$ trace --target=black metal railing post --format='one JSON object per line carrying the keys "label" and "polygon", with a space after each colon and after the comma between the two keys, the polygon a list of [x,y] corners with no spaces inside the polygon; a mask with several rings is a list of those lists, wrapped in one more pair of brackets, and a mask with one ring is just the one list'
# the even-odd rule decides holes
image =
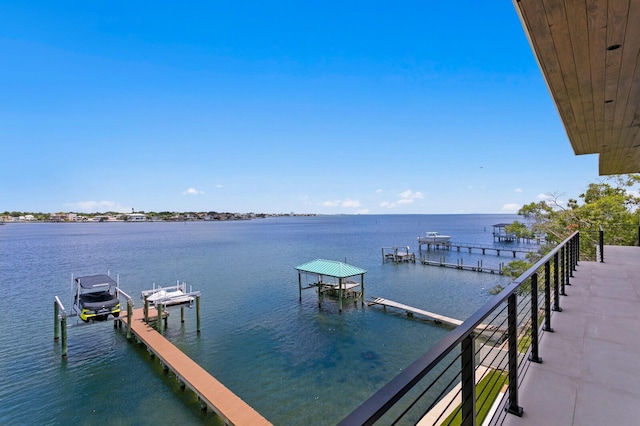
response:
{"label": "black metal railing post", "polygon": [[518,404],[518,361],[517,338],[517,298],[516,293],[512,293],[508,298],[508,386],[509,395],[508,400],[508,406],[504,408],[508,413],[516,415],[520,417],[523,413],[523,409]]}
{"label": "black metal railing post", "polygon": [[538,333],[539,322],[538,313],[539,308],[538,305],[538,274],[534,273],[531,277],[531,352],[529,358],[530,361],[538,363],[542,363],[542,359],[539,357],[538,342],[539,338]]}
{"label": "black metal railing post", "polygon": [[599,232],[599,244],[600,258],[600,262],[603,263],[604,263],[604,231],[602,227],[600,227]]}
{"label": "black metal railing post", "polygon": [[571,239],[569,243],[569,255],[568,259],[569,263],[568,265],[569,277],[573,277],[574,264],[575,250],[574,245],[575,247],[575,240]]}
{"label": "black metal railing post", "polygon": [[570,282],[570,276],[569,271],[570,267],[569,266],[570,261],[569,263],[570,250],[568,246],[564,246],[564,260],[563,258],[564,265],[564,269],[563,271],[565,275],[565,279],[566,285],[571,285]]}
{"label": "black metal railing post", "polygon": [[469,334],[461,343],[461,381],[462,403],[461,407],[462,421],[462,425],[467,426],[476,426],[476,400],[475,377],[475,359],[474,338],[474,334]]}
{"label": "black metal railing post", "polygon": [[564,253],[564,247],[563,246],[559,253],[558,253],[556,253],[556,257],[559,254],[559,261],[560,265],[559,266],[558,264],[560,277],[561,293],[562,297],[567,295],[565,289],[565,276],[564,271],[565,267],[564,262],[565,262]]}
{"label": "black metal railing post", "polygon": [[544,264],[545,270],[545,322],[544,331],[550,332],[554,331],[551,326],[551,312],[552,308],[551,303],[551,287],[550,266],[550,262],[548,261]]}
{"label": "black metal railing post", "polygon": [[561,312],[563,310],[560,306],[560,293],[559,289],[558,266],[558,254],[557,251],[553,257],[554,266],[553,277],[554,304],[553,310]]}

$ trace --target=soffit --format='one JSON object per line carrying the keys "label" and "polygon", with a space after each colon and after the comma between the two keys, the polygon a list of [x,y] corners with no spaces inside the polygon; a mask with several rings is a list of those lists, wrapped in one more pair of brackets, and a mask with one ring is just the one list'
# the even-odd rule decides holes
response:
{"label": "soffit", "polygon": [[640,0],[513,0],[553,99],[557,107],[575,154],[599,154],[599,173],[603,175],[640,172]]}

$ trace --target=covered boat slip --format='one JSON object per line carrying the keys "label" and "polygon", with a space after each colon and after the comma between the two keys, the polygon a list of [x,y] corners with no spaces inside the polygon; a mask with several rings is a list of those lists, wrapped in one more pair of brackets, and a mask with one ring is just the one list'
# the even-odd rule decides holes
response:
{"label": "covered boat slip", "polygon": [[[298,272],[299,294],[299,300],[302,300],[302,289],[317,288],[318,296],[318,305],[321,306],[324,293],[338,298],[339,307],[341,313],[344,299],[352,299],[356,304],[359,299],[364,306],[364,274],[368,271],[339,261],[317,259],[295,267]],[[307,285],[303,287],[303,273],[307,279]],[[351,278],[360,276],[359,282]],[[312,277],[312,282],[308,283],[309,277]]]}

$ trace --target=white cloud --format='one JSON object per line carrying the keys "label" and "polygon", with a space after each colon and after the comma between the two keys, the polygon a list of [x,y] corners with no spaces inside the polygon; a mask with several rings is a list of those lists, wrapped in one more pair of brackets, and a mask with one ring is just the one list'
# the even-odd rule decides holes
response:
{"label": "white cloud", "polygon": [[513,191],[517,193],[521,193],[524,191],[520,188],[517,188]]}
{"label": "white cloud", "polygon": [[340,205],[340,200],[329,200],[322,203],[322,206],[329,207],[336,207]]}
{"label": "white cloud", "polygon": [[385,208],[391,208],[395,207],[395,203],[385,202],[387,201],[379,203],[379,206]]}
{"label": "white cloud", "polygon": [[131,207],[122,206],[122,205],[116,202],[110,201],[79,201],[81,202],[69,203],[66,204],[72,212],[73,211],[87,213],[105,212],[110,211],[122,213],[131,212]]}
{"label": "white cloud", "polygon": [[376,193],[381,193],[384,191],[382,189],[378,189],[377,188]]}
{"label": "white cloud", "polygon": [[371,211],[368,209],[363,209],[356,211],[356,214],[367,214]]}
{"label": "white cloud", "polygon": [[414,192],[410,190],[407,190],[397,195],[403,200],[408,200],[423,199],[424,196],[420,191]]}
{"label": "white cloud", "polygon": [[183,192],[183,195],[197,195],[204,194],[204,192],[202,191],[200,191],[194,188],[188,188],[187,190]]}
{"label": "white cloud", "polygon": [[503,205],[501,210],[504,212],[517,212],[522,206],[516,203],[508,203]]}
{"label": "white cloud", "polygon": [[356,200],[347,199],[342,202],[342,207],[353,208],[361,207],[359,206],[361,205],[360,201]]}
{"label": "white cloud", "polygon": [[537,195],[537,198],[544,201],[552,200],[553,198],[552,196],[547,194],[542,193]]}
{"label": "white cloud", "polygon": [[221,188],[224,186],[221,184],[216,184],[215,187],[217,188]]}
{"label": "white cloud", "polygon": [[397,201],[397,204],[410,204],[414,202],[414,199],[401,198],[401,199]]}

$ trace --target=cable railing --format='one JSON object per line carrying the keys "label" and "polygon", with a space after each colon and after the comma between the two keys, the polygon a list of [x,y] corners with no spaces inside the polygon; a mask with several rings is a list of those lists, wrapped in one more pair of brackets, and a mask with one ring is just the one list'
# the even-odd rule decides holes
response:
{"label": "cable railing", "polygon": [[[544,333],[552,331],[552,315],[561,310],[560,299],[570,282],[578,262],[580,250],[580,233],[576,231],[558,245],[455,329],[342,420],[339,425],[405,424],[474,425],[490,421],[495,425],[508,414],[522,415],[523,410],[518,399],[518,387],[531,362],[539,363],[538,342]],[[479,328],[480,323],[489,326]]]}

